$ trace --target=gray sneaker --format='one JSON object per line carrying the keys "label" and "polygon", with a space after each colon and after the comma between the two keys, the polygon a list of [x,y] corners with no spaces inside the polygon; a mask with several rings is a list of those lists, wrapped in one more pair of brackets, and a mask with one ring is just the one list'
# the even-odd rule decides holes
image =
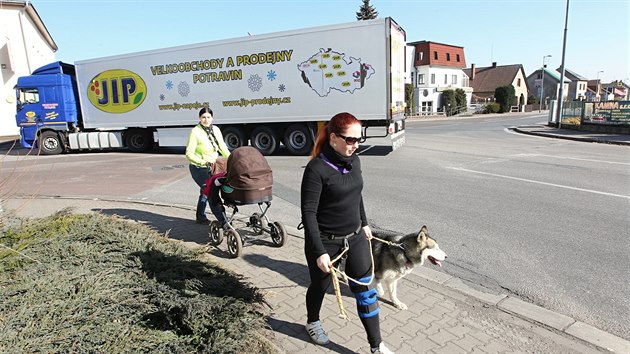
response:
{"label": "gray sneaker", "polygon": [[329,343],[329,339],[327,335],[322,326],[321,322],[319,320],[314,322],[306,324],[305,328],[311,339],[315,343],[319,345],[324,345]]}

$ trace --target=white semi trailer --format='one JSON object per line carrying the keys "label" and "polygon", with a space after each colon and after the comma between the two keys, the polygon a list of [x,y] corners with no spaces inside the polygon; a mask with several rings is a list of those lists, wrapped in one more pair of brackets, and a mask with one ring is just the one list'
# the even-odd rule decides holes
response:
{"label": "white semi trailer", "polygon": [[80,61],[73,65],[56,62],[35,70],[32,75],[19,78],[17,86],[17,123],[21,128],[22,146],[39,146],[43,154],[55,154],[70,150],[96,150],[125,147],[133,151],[144,151],[156,146],[185,146],[191,127],[198,123],[197,111],[206,105],[214,111],[214,123],[220,126],[227,144],[231,149],[250,144],[266,155],[273,154],[282,142],[290,153],[298,155],[306,154],[311,150],[317,129],[336,113],[348,111],[363,121],[365,136],[390,136],[394,150],[404,143],[404,87],[406,71],[405,54],[406,40],[404,30],[390,18],[379,19],[236,38]]}

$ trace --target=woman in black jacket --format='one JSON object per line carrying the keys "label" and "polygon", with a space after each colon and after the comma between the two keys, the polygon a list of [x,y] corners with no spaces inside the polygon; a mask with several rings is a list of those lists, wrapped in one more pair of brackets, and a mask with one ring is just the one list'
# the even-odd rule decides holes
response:
{"label": "woman in black jacket", "polygon": [[330,270],[333,265],[331,261],[347,247],[349,248],[345,262],[345,271],[348,276],[361,282],[371,284],[366,286],[350,281],[350,287],[356,298],[358,314],[365,329],[372,353],[392,353],[381,341],[379,318],[380,310],[372,274],[372,265],[369,240],[372,236],[365,213],[362,196],[363,182],[359,157],[355,153],[359,143],[363,142],[361,122],[350,113],[339,113],[333,117],[329,123],[319,131],[309,162],[305,168],[301,188],[301,211],[305,234],[305,251],[311,282],[306,294],[307,320],[306,329],[313,342],[322,345],[330,342],[322,326],[319,315],[325,293],[332,280]]}

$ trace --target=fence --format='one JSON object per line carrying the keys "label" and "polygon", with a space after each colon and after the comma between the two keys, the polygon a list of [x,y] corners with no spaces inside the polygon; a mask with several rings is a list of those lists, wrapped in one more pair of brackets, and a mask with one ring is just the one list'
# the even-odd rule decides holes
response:
{"label": "fence", "polygon": [[[594,102],[572,101],[570,102],[564,102],[562,106],[562,124],[598,126],[620,127],[625,131],[630,129],[630,101],[612,101]],[[549,123],[557,123],[557,102],[552,100],[549,119]]]}

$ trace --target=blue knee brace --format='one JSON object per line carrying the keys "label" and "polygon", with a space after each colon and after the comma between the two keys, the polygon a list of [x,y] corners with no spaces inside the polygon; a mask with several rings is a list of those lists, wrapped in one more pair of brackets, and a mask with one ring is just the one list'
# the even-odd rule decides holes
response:
{"label": "blue knee brace", "polygon": [[[374,282],[367,286],[354,283],[350,280],[350,288],[356,299],[358,314],[360,318],[367,318],[375,316],[381,311],[377,300],[377,292],[375,288]],[[368,276],[357,280],[360,282],[365,283],[370,282],[371,278],[372,277]]]}

